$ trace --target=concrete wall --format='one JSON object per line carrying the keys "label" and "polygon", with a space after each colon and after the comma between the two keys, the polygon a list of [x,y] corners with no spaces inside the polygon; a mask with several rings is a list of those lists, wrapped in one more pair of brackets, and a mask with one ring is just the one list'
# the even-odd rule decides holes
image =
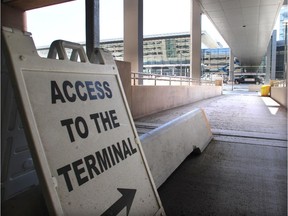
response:
{"label": "concrete wall", "polygon": [[279,103],[287,108],[287,87],[271,87],[271,92],[270,94],[271,98],[272,98]]}
{"label": "concrete wall", "polygon": [[222,95],[222,86],[157,86],[131,86],[131,64],[128,62],[120,61],[116,61],[116,63],[120,76],[122,83],[131,112],[134,119],[138,118],[154,113],[164,110],[188,104],[194,102],[212,97]]}
{"label": "concrete wall", "polygon": [[138,118],[154,113],[164,110],[188,104],[194,102],[212,97],[222,95],[222,86],[132,86],[132,107],[131,111],[134,119]]}

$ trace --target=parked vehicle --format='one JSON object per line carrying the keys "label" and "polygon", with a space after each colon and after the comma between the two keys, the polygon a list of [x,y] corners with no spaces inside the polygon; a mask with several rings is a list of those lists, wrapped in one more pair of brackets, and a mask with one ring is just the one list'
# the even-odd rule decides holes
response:
{"label": "parked vehicle", "polygon": [[251,75],[244,75],[238,78],[235,78],[234,81],[235,84],[246,83],[253,83],[258,85],[264,82],[263,81],[263,80],[257,76]]}

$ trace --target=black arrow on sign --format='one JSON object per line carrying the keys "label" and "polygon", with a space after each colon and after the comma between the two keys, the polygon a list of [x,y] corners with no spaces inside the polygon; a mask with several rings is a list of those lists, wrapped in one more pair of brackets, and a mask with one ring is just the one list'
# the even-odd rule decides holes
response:
{"label": "black arrow on sign", "polygon": [[133,202],[136,191],[136,189],[125,189],[117,188],[117,189],[122,195],[122,197],[120,198],[110,207],[100,216],[115,216],[125,207],[127,207],[127,216],[129,215],[129,213],[132,203]]}

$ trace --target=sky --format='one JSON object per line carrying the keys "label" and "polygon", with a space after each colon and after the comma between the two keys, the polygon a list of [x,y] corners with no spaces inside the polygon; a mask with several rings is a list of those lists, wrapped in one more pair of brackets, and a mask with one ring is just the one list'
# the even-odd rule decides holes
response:
{"label": "sky", "polygon": [[[55,40],[60,39],[80,43],[85,41],[85,0],[78,0],[67,3],[64,3],[54,6],[31,10],[27,12],[27,17],[28,31],[31,32],[34,42],[37,47],[48,46]],[[188,32],[190,31],[190,0],[180,0],[175,3],[175,0],[144,0],[143,23],[143,28],[144,36],[149,35],[173,33]],[[100,0],[100,41],[108,39],[123,38],[123,0]],[[206,16],[202,16],[202,30],[206,30],[215,40],[221,42],[224,47],[228,47],[226,43]]]}

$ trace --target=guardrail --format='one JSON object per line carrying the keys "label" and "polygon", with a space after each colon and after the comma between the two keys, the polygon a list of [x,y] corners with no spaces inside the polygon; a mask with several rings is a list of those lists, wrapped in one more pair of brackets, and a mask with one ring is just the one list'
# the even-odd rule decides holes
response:
{"label": "guardrail", "polygon": [[275,80],[272,82],[272,86],[277,87],[286,87],[287,85],[287,81],[285,80]]}
{"label": "guardrail", "polygon": [[178,85],[182,86],[187,85],[189,86],[194,85],[215,85],[215,81],[194,79],[189,77],[177,76],[165,76],[157,74],[139,73],[131,72],[132,85],[151,85],[155,86],[158,85],[169,85],[169,86],[173,85],[177,86]]}

